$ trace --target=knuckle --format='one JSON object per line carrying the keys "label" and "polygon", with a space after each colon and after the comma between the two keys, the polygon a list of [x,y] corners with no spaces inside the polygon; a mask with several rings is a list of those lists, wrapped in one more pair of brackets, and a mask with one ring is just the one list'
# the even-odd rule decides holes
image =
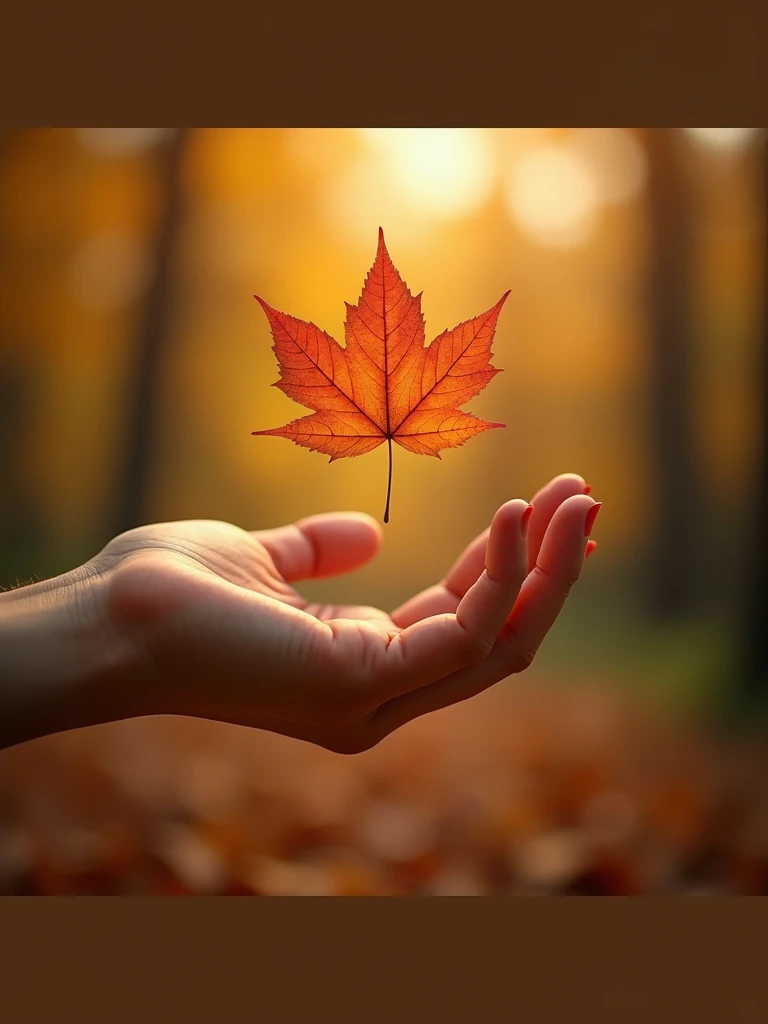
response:
{"label": "knuckle", "polygon": [[468,664],[477,664],[485,660],[488,656],[494,644],[494,640],[478,637],[474,635],[468,635],[465,640],[463,649],[464,659]]}
{"label": "knuckle", "polygon": [[510,674],[516,674],[524,671],[532,665],[536,655],[536,650],[521,645],[517,637],[511,633],[506,633],[505,638],[507,645],[507,656],[506,660]]}
{"label": "knuckle", "polygon": [[538,562],[537,562],[533,569],[533,573],[541,579],[545,581],[552,581],[552,574],[546,569]]}
{"label": "knuckle", "polygon": [[531,666],[535,658],[535,651],[527,649],[518,649],[518,659],[517,666],[513,671],[520,672],[524,671]]}
{"label": "knuckle", "polygon": [[579,571],[574,571],[566,574],[561,577],[559,573],[553,574],[539,564],[536,564],[533,571],[542,580],[547,582],[550,586],[554,585],[560,589],[564,597],[568,597],[571,590],[579,578]]}

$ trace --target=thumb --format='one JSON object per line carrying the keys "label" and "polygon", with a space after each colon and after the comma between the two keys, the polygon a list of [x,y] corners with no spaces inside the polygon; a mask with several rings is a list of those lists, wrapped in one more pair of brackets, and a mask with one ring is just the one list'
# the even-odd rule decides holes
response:
{"label": "thumb", "polygon": [[303,519],[294,524],[263,531],[252,531],[251,535],[267,549],[277,570],[287,582],[338,575],[362,566],[373,558],[381,545],[381,529],[377,521],[362,512],[339,512],[314,515]]}

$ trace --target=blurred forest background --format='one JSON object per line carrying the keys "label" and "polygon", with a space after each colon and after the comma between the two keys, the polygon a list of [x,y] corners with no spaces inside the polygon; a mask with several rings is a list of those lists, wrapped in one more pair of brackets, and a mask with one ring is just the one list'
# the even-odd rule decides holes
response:
{"label": "blurred forest background", "polygon": [[489,307],[510,288],[493,347],[499,374],[467,410],[507,425],[435,460],[395,450],[392,516],[378,560],[348,577],[305,586],[306,594],[392,607],[439,578],[503,500],[532,493],[560,471],[581,472],[604,505],[594,536],[600,546],[532,670],[465,704],[413,723],[367,754],[347,759],[280,737],[189,719],[146,719],[53,737],[0,753],[0,890],[13,893],[474,894],[521,893],[768,892],[768,747],[764,725],[768,668],[768,331],[765,302],[768,159],[764,129],[297,129],[54,129],[5,130],[0,144],[0,586],[58,574],[88,559],[119,531],[152,521],[216,517],[256,530],[324,510],[359,509],[381,518],[386,487],[386,449],[337,463],[278,439],[250,435],[302,414],[272,383],[279,377],[267,323],[252,294],[343,339],[344,301],[356,301],[383,226],[391,258],[414,293],[422,291],[428,339]]}

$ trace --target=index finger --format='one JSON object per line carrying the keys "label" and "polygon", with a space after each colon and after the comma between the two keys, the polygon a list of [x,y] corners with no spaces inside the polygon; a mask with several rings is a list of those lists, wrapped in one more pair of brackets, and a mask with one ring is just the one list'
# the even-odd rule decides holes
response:
{"label": "index finger", "polygon": [[492,649],[499,633],[510,615],[526,573],[526,531],[530,505],[517,498],[503,505],[494,516],[486,546],[484,571],[462,598],[455,613],[434,616],[414,623],[392,638],[386,651],[385,682],[385,700],[438,680],[465,666],[482,661]]}
{"label": "index finger", "polygon": [[570,497],[587,493],[587,486],[583,477],[577,474],[565,473],[556,477],[538,491],[532,500],[534,511],[530,524],[528,550],[528,567],[530,572],[536,564],[542,544],[550,523],[557,509]]}

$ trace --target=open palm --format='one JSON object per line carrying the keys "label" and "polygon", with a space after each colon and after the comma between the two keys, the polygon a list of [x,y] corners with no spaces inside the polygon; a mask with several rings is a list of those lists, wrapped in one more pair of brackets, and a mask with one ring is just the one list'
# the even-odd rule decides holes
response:
{"label": "open palm", "polygon": [[467,698],[528,665],[555,620],[582,567],[595,504],[580,477],[569,474],[554,479],[534,497],[532,515],[525,500],[509,501],[498,510],[490,527],[470,544],[441,582],[425,590],[390,614],[366,605],[322,605],[306,601],[293,586],[298,580],[338,575],[363,565],[379,550],[380,530],[375,520],[358,513],[317,515],[290,526],[252,533],[215,520],[169,523],[137,528],[114,539],[91,563],[92,570],[108,581],[110,623],[138,654],[141,680],[137,704],[141,713],[187,714],[268,729],[348,753],[366,749],[412,718]]}

